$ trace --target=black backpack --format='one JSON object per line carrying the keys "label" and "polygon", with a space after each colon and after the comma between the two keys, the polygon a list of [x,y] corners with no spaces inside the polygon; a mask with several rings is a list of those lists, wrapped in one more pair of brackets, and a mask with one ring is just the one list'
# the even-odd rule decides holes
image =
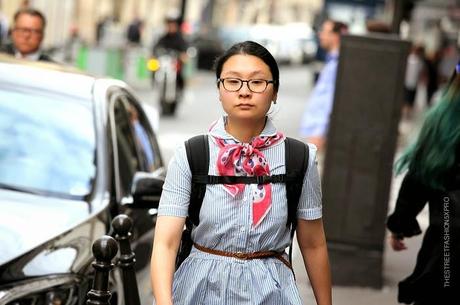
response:
{"label": "black backpack", "polygon": [[199,135],[191,138],[185,142],[186,153],[188,161],[192,174],[192,183],[189,208],[185,228],[182,235],[181,242],[176,260],[176,269],[188,256],[192,248],[193,244],[191,233],[193,227],[199,225],[199,214],[206,190],[206,184],[236,184],[240,183],[247,184],[286,183],[286,189],[288,210],[287,225],[291,230],[291,244],[289,252],[289,258],[292,262],[292,241],[296,227],[297,221],[297,208],[303,184],[303,180],[308,167],[309,155],[309,151],[306,145],[302,141],[287,137],[285,140],[285,156],[286,174],[266,176],[216,176],[208,175],[209,165],[209,148],[208,137],[205,135]]}

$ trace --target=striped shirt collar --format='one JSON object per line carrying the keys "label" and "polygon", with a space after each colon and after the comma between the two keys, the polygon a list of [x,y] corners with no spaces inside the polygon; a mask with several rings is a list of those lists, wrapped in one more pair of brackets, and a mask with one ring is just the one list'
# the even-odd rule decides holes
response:
{"label": "striped shirt collar", "polygon": [[[217,120],[212,123],[209,128],[209,135],[227,140],[232,140],[236,142],[237,143],[241,142],[235,138],[230,134],[226,131],[225,127],[227,120],[227,116],[222,116]],[[272,136],[276,135],[277,131],[277,130],[273,123],[269,117],[266,117],[266,123],[264,128],[259,136]]]}

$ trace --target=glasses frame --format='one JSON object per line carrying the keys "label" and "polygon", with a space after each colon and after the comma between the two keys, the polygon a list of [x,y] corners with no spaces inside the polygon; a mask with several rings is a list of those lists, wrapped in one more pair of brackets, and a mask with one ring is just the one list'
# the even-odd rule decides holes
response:
{"label": "glasses frame", "polygon": [[[222,83],[223,88],[227,91],[232,92],[238,92],[242,88],[244,83],[247,83],[247,86],[250,91],[254,93],[261,93],[265,92],[269,84],[274,84],[275,82],[274,80],[256,79],[251,79],[245,80],[238,78],[232,77],[228,77],[230,78],[218,78],[217,80],[217,84]],[[226,80],[231,80],[236,80],[240,81],[240,85],[238,89],[234,90],[230,90],[225,87],[224,82]],[[265,82],[265,88],[261,91],[255,91],[251,89],[250,82],[252,81],[261,81]]]}
{"label": "glasses frame", "polygon": [[14,29],[13,27],[13,31],[17,32],[22,35],[27,34],[38,36],[43,34],[43,29],[35,29],[19,27],[15,27]]}

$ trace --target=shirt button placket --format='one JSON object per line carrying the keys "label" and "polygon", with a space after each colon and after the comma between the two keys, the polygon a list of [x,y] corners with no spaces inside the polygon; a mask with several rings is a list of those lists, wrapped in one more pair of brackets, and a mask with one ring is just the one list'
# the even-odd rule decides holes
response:
{"label": "shirt button placket", "polygon": [[247,249],[249,244],[249,233],[248,226],[250,226],[251,222],[247,220],[251,218],[251,213],[252,205],[249,201],[250,195],[252,192],[252,185],[247,185],[245,188],[242,200],[242,207],[240,215],[239,223],[241,224],[239,228],[241,246]]}

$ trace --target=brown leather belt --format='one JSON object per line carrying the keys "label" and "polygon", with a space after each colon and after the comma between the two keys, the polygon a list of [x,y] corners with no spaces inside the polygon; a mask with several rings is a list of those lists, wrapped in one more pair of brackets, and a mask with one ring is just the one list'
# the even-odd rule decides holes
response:
{"label": "brown leather belt", "polygon": [[292,266],[290,262],[283,257],[283,252],[279,253],[274,251],[264,251],[248,253],[238,252],[229,252],[212,249],[194,243],[195,248],[203,252],[221,256],[230,257],[243,260],[261,259],[273,257],[279,260],[292,270]]}

